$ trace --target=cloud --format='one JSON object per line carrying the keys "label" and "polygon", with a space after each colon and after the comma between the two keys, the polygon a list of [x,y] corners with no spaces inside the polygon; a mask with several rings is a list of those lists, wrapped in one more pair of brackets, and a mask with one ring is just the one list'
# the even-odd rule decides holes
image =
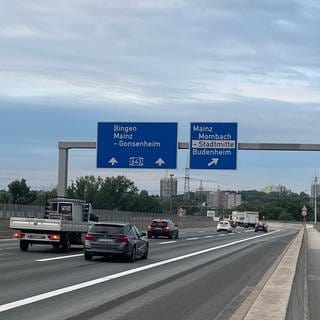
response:
{"label": "cloud", "polygon": [[[273,142],[318,143],[319,131],[318,121],[320,114],[319,102],[320,71],[319,28],[320,4],[313,0],[276,1],[226,0],[162,0],[109,0],[32,1],[4,0],[0,14],[1,67],[0,72],[0,106],[2,123],[0,130],[2,153],[0,182],[25,174],[35,184],[44,182],[46,175],[50,186],[56,180],[57,142],[63,140],[95,140],[97,121],[175,121],[179,123],[179,140],[188,141],[190,121],[239,122],[239,142]],[[282,172],[287,171],[283,181],[302,184],[301,179],[277,163],[271,173],[272,156],[263,154],[271,161],[263,164],[268,170],[247,165],[241,161],[241,173],[211,173],[221,186],[263,186],[267,183],[281,184]],[[159,179],[163,173],[148,172],[144,174],[127,172],[142,185],[157,191]],[[80,161],[73,160],[71,178],[92,169],[95,156],[79,154]],[[299,159],[300,167],[286,154],[289,167],[300,173],[304,178],[317,166],[317,162]],[[187,159],[186,154],[181,151],[177,175],[182,176]],[[209,173],[198,172],[196,176],[205,178]],[[259,163],[261,159],[250,154],[253,160]],[[250,158],[244,157],[250,164]]]}

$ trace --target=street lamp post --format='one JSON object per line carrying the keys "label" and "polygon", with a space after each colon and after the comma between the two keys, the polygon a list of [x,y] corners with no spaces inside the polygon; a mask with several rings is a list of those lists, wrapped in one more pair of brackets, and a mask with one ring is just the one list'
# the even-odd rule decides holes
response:
{"label": "street lamp post", "polygon": [[170,174],[170,216],[172,213],[172,198],[173,192],[172,194],[173,184],[173,179],[172,179],[174,175],[175,174]]}
{"label": "street lamp post", "polygon": [[317,221],[317,177],[315,177],[314,182],[314,222],[316,225]]}

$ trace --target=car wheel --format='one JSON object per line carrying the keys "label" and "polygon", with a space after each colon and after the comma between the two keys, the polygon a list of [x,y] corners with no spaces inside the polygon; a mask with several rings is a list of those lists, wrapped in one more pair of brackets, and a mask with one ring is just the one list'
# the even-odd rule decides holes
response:
{"label": "car wheel", "polygon": [[93,255],[86,252],[85,251],[84,256],[85,260],[87,260],[91,261],[93,257]]}
{"label": "car wheel", "polygon": [[136,259],[136,248],[135,245],[132,249],[131,253],[129,257],[129,261],[131,262],[134,262]]}
{"label": "car wheel", "polygon": [[149,250],[149,246],[147,244],[144,254],[140,257],[143,259],[147,259]]}
{"label": "car wheel", "polygon": [[29,246],[29,242],[25,240],[20,240],[20,247],[21,251],[27,251]]}
{"label": "car wheel", "polygon": [[176,239],[178,239],[179,235],[179,232],[177,232],[175,238]]}

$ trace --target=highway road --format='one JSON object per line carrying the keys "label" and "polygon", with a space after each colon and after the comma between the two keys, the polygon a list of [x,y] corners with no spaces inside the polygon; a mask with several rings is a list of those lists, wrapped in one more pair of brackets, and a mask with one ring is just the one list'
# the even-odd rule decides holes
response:
{"label": "highway road", "polygon": [[72,319],[149,320],[166,319],[203,320],[207,319],[226,320],[234,313],[266,271],[283,251],[298,231],[275,229],[267,233],[256,233],[251,229],[240,229],[232,234],[218,233],[213,228],[180,230],[180,238],[176,240],[160,239],[150,239],[150,251],[148,260],[138,260],[133,263],[96,257],[91,261],[84,261],[81,247],[75,248],[68,254],[55,252],[50,246],[33,245],[27,252],[20,252],[17,240],[0,240],[0,319],[6,320],[21,319]]}

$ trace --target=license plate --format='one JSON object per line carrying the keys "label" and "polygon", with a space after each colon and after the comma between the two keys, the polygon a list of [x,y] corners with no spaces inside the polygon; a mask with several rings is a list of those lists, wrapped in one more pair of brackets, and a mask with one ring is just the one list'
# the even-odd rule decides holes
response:
{"label": "license plate", "polygon": [[41,235],[37,235],[33,234],[34,235],[29,235],[29,238],[32,239],[45,239],[45,236]]}
{"label": "license plate", "polygon": [[115,241],[112,239],[105,239],[101,238],[103,239],[99,239],[99,242],[109,243],[113,243]]}

